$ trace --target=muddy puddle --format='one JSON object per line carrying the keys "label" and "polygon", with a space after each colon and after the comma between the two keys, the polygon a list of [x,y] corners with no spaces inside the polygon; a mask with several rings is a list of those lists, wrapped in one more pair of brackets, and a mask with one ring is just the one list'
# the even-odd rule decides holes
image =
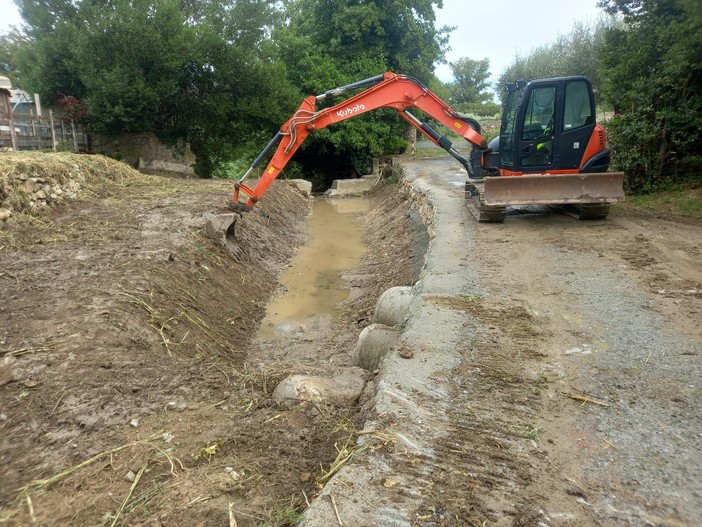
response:
{"label": "muddy puddle", "polygon": [[280,293],[268,304],[266,316],[262,322],[256,339],[259,344],[290,337],[296,339],[302,336],[314,339],[317,332],[326,332],[337,319],[340,311],[339,304],[349,297],[350,287],[343,277],[344,272],[356,268],[367,251],[363,244],[363,229],[358,219],[370,206],[367,198],[325,199],[321,198],[314,201],[308,223],[308,243],[299,248],[289,267],[280,275]]}

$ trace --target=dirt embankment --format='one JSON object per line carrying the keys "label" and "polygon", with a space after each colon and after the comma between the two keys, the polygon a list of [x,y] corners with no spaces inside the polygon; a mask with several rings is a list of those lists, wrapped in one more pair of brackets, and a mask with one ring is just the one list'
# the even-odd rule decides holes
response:
{"label": "dirt embankment", "polygon": [[[229,183],[143,176],[111,160],[84,156],[6,156],[0,158],[3,186],[17,203],[26,203],[23,184],[39,177],[41,185],[52,185],[47,163],[81,173],[84,183],[81,195],[33,214],[19,208],[0,228],[0,284],[2,288],[0,335],[0,520],[10,525],[112,525],[117,524],[186,525],[226,524],[232,516],[239,525],[287,525],[295,521],[316,490],[354,428],[355,409],[323,404],[279,408],[269,397],[277,382],[296,370],[295,364],[271,365],[260,354],[250,363],[248,351],[279,273],[303,238],[309,203],[291,186],[281,182],[274,185],[255,211],[236,223],[236,236],[243,243],[234,261],[203,235],[203,212],[220,209],[230,189]],[[355,280],[358,293],[348,306],[332,341],[340,356],[351,353],[353,339],[367,322],[378,292],[397,282],[412,283],[406,267],[388,264],[408,257],[413,239],[403,234],[410,224],[402,198],[391,192],[376,202],[384,212],[369,213],[369,244],[374,247]]]}

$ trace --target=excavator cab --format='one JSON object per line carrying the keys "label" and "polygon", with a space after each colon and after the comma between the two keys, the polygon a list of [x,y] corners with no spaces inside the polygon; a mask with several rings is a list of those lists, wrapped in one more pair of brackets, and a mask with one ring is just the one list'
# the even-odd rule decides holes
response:
{"label": "excavator cab", "polygon": [[489,143],[489,151],[472,155],[473,180],[467,181],[466,198],[470,200],[469,207],[479,221],[491,222],[504,220],[506,206],[523,205],[542,205],[571,206],[580,219],[601,219],[607,216],[610,203],[623,201],[623,173],[607,173],[611,151],[606,147],[604,130],[595,120],[595,100],[590,80],[581,76],[537,80],[508,84],[499,137]]}
{"label": "excavator cab", "polygon": [[595,129],[595,103],[591,83],[584,77],[567,77],[532,81],[528,83],[509,84],[499,138],[500,168],[510,171],[525,173],[540,173],[556,170],[578,170],[584,172],[597,172],[606,171],[609,163],[609,150],[605,149],[594,159],[588,159],[588,166],[581,166],[586,149]]}

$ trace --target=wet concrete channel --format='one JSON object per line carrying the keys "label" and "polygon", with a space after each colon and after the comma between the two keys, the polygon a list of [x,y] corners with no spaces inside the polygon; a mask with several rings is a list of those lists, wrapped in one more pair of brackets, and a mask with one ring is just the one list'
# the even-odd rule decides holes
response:
{"label": "wet concrete channel", "polygon": [[342,274],[357,267],[367,250],[363,244],[363,227],[358,220],[369,207],[369,199],[362,197],[336,199],[316,198],[312,205],[312,211],[308,221],[308,239],[306,244],[300,246],[290,265],[280,276],[280,293],[267,305],[267,314],[260,326],[257,336],[258,344],[265,344],[294,335],[299,337],[329,330],[338,317],[340,310],[339,304],[349,297],[350,288]]}

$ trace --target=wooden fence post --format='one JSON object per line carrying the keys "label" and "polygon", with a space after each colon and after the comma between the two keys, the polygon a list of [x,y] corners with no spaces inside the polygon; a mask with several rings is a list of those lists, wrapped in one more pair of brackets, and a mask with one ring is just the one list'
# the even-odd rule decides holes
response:
{"label": "wooden fence post", "polygon": [[56,152],[56,136],[54,126],[53,111],[49,109],[49,117],[51,133],[52,149],[52,151]]}
{"label": "wooden fence post", "polygon": [[7,105],[9,122],[11,142],[13,151],[17,152],[17,141],[11,104],[7,98]]}
{"label": "wooden fence post", "polygon": [[77,153],[79,149],[78,147],[78,143],[76,131],[75,126],[73,119],[71,119],[71,129],[74,147],[74,151]]}

